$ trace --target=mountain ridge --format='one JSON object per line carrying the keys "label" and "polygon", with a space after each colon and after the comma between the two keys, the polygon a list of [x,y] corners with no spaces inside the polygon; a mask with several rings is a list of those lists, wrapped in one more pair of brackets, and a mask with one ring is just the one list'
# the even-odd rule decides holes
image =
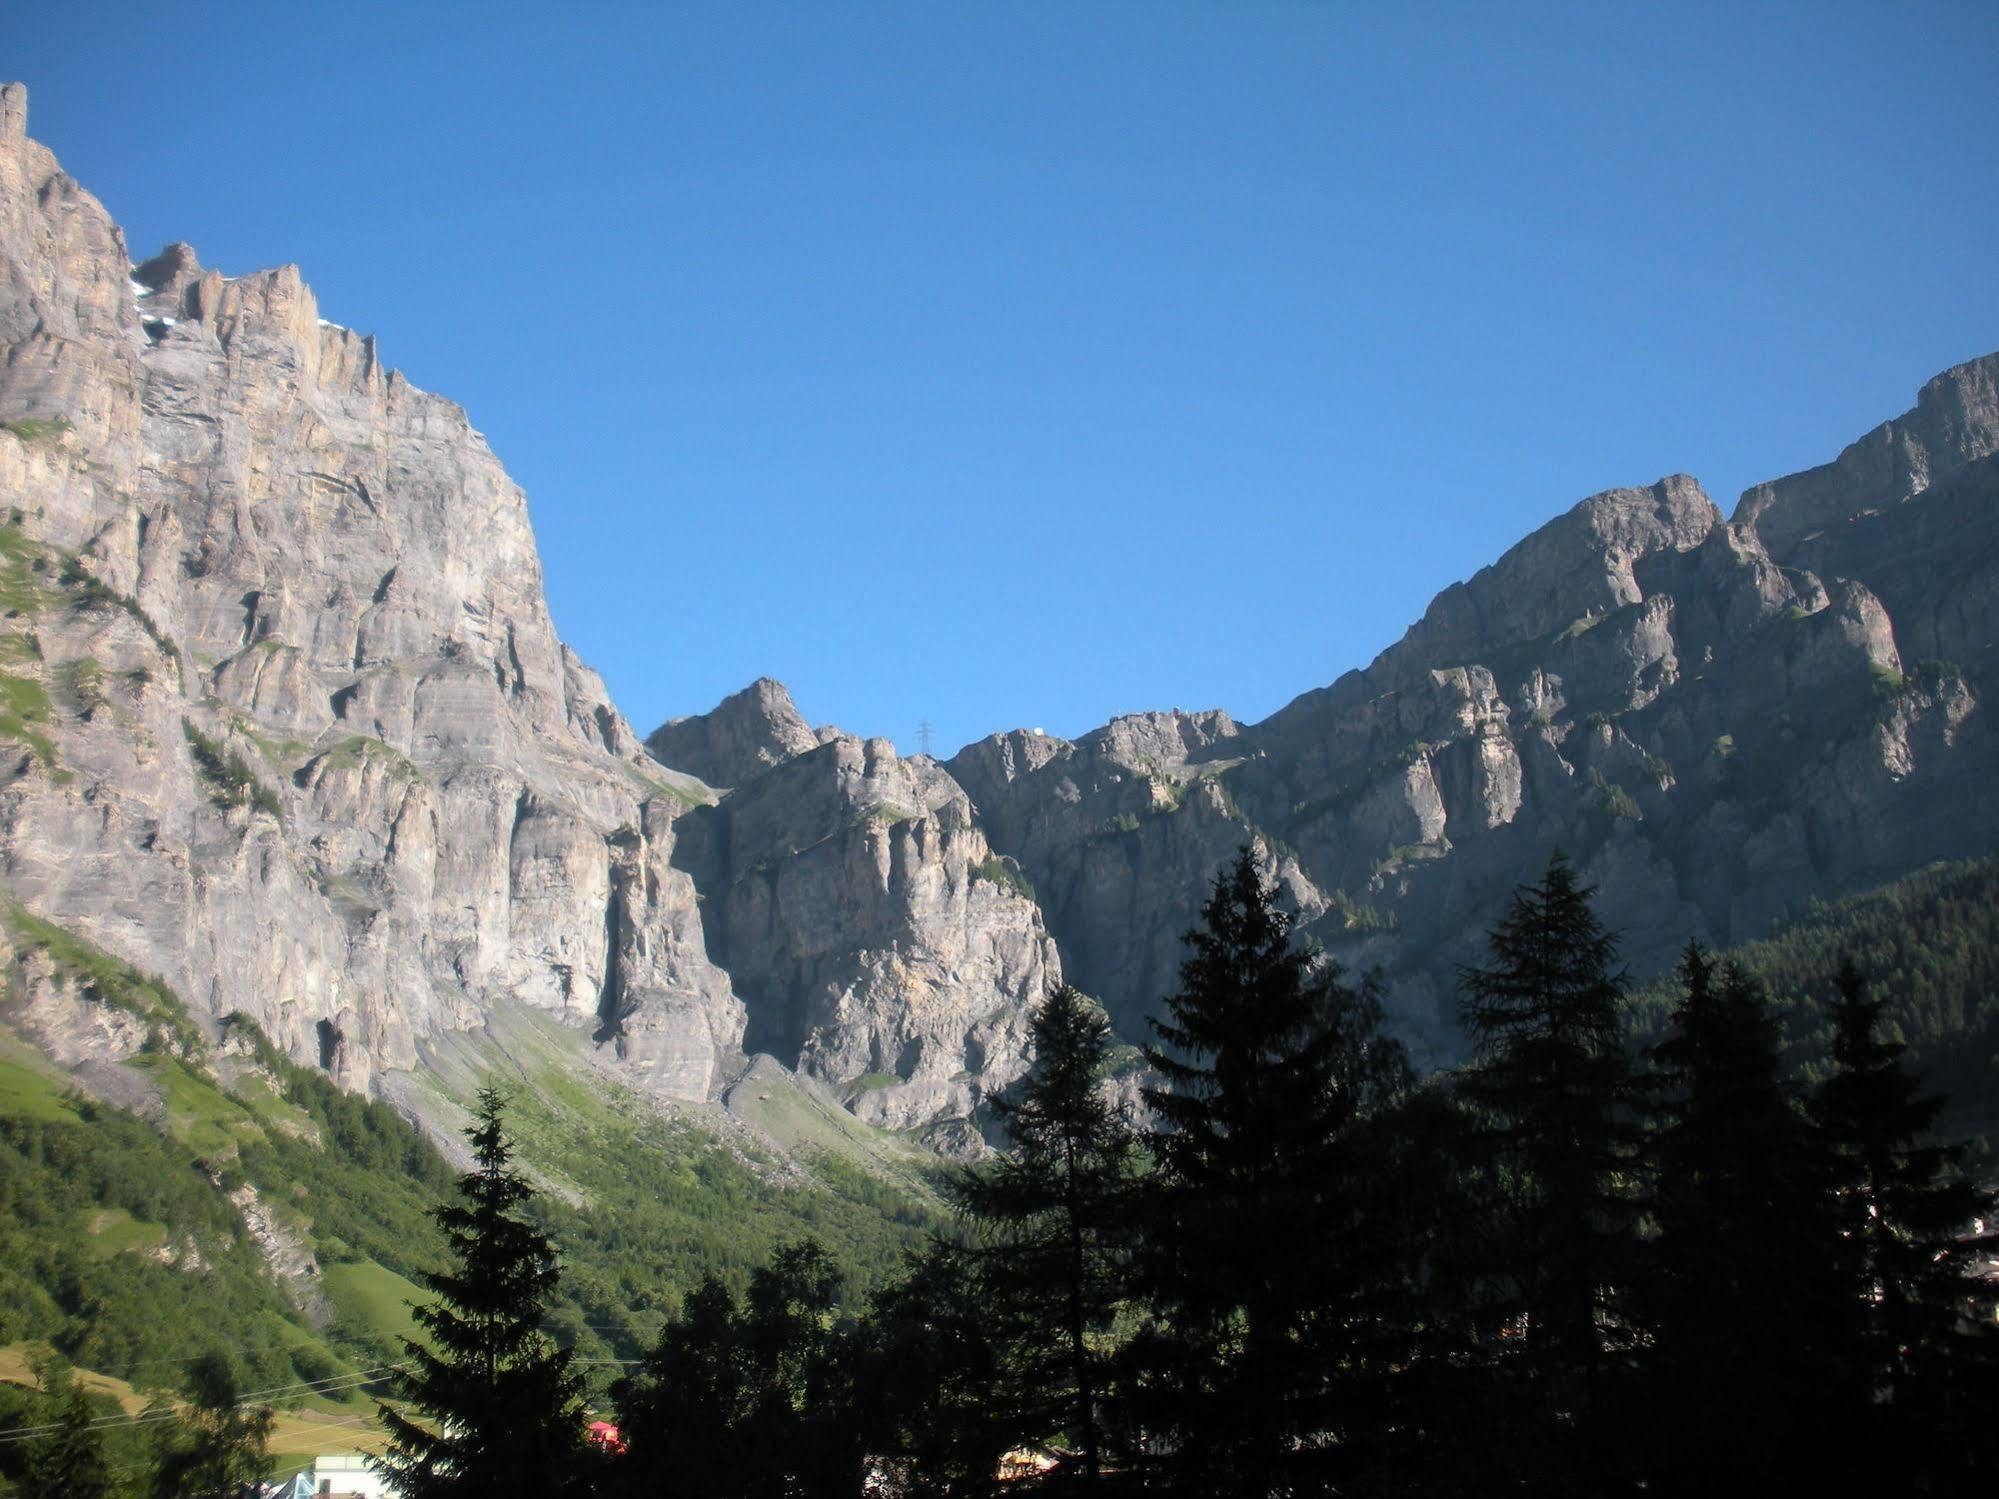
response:
{"label": "mountain ridge", "polygon": [[[524,500],[461,409],[384,367],[374,339],[325,322],[296,266],[224,278],[181,243],[135,264],[110,217],[26,132],[26,90],[0,89],[0,495],[10,507],[4,739],[19,750],[0,776],[0,885],[25,907],[170,983],[202,1025],[249,1014],[290,1058],[377,1094],[506,1002],[555,1018],[660,1098],[718,1100],[765,1049],[869,1123],[976,1152],[984,1102],[1026,1070],[1029,1008],[1064,977],[1102,998],[1126,1036],[1143,1036],[1216,865],[1247,841],[1305,929],[1350,965],[1381,967],[1396,1024],[1438,1062],[1455,1054],[1451,977],[1504,895],[1558,844],[1570,849],[1643,968],[1692,935],[1735,941],[1786,906],[1969,849],[1999,823],[1981,691],[1999,628],[1993,494],[1997,355],[1953,367],[1925,385],[1916,405],[1817,470],[1753,488],[1728,520],[1689,476],[1588,496],[1449,589],[1370,663],[1246,726],[1222,712],[1128,714],[1072,742],[1025,729],[987,736],[943,761],[807,722],[769,679],[640,739],[551,622]],[[81,1060],[127,1057],[140,1040],[59,977],[23,973],[8,1018]]]}

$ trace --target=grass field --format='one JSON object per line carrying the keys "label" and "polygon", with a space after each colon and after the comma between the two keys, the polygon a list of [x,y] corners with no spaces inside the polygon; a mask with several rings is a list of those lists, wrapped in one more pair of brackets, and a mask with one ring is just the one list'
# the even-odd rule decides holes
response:
{"label": "grass field", "polygon": [[92,1214],[85,1226],[93,1256],[104,1258],[129,1251],[148,1249],[164,1244],[168,1237],[168,1229],[163,1225],[136,1219],[123,1208],[100,1209]]}
{"label": "grass field", "polygon": [[423,1303],[431,1298],[419,1286],[372,1261],[329,1265],[322,1270],[321,1285],[340,1317],[386,1340],[418,1337],[418,1330],[408,1303]]}
{"label": "grass field", "polygon": [[67,1100],[70,1084],[65,1076],[6,1032],[0,1032],[0,1116],[24,1118],[44,1123],[78,1123],[81,1118]]}
{"label": "grass field", "polygon": [[[277,1410],[269,1445],[272,1475],[291,1474],[322,1454],[380,1452],[388,1443],[371,1397],[345,1392],[339,1399],[307,1394],[294,1408]],[[86,1390],[111,1396],[128,1416],[137,1416],[146,1409],[149,1399],[126,1381],[79,1369],[74,1377]],[[0,1381],[31,1387],[36,1383],[32,1368],[33,1347],[27,1345],[0,1346]]]}

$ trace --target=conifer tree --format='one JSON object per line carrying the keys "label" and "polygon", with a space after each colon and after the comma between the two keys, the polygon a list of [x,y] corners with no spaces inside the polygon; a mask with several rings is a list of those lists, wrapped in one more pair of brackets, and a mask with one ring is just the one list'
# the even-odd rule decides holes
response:
{"label": "conifer tree", "polygon": [[1151,1060],[1166,1086],[1146,1092],[1160,1124],[1147,1140],[1157,1165],[1147,1187],[1142,1272],[1154,1321],[1136,1351],[1140,1419],[1173,1446],[1174,1484],[1190,1490],[1259,1495],[1292,1492],[1308,1470],[1338,1466],[1358,1434],[1357,1407],[1345,1397],[1358,1377],[1374,1373],[1364,1353],[1383,1266],[1371,1248],[1365,1203],[1373,1167],[1357,1144],[1364,1120],[1409,1083],[1401,1047],[1379,1036],[1379,1003],[1342,982],[1338,968],[1293,944],[1290,925],[1246,846],[1218,877],[1185,961]]}
{"label": "conifer tree", "polygon": [[1017,1098],[994,1100],[994,1112],[1009,1130],[1009,1148],[993,1166],[966,1172],[951,1187],[955,1205],[973,1224],[976,1242],[971,1254],[993,1335],[1005,1352],[1005,1388],[999,1394],[1026,1438],[1064,1430],[1075,1446],[1079,1474],[1093,1486],[1101,1477],[1104,1437],[1101,1411],[1108,1360],[1102,1342],[1128,1289],[1129,1213],[1135,1136],[1128,1118],[1103,1092],[1111,1035],[1108,1016],[1074,988],[1064,985],[1047,998],[1033,1016],[1035,1059]]}
{"label": "conifer tree", "polygon": [[490,1087],[480,1092],[477,1122],[467,1130],[475,1166],[459,1179],[460,1200],[435,1210],[455,1261],[452,1268],[421,1277],[437,1299],[413,1312],[429,1341],[403,1340],[408,1367],[398,1380],[401,1395],[416,1409],[416,1420],[387,1404],[379,1407],[392,1444],[376,1465],[404,1499],[478,1495],[480,1499],[541,1499],[573,1492],[583,1465],[578,1379],[566,1351],[557,1349],[540,1329],[559,1274],[552,1244],[522,1213],[534,1190],[510,1164],[514,1150],[504,1130],[502,1094]]}
{"label": "conifer tree", "polygon": [[754,1274],[743,1301],[712,1276],[687,1298],[678,1317],[668,1323],[637,1376],[615,1390],[626,1449],[610,1485],[617,1494],[684,1493],[710,1499],[780,1499],[795,1494],[835,1497],[858,1492],[863,1440],[846,1348],[834,1320],[840,1276],[822,1246],[810,1239],[783,1248]]}
{"label": "conifer tree", "polygon": [[1504,1190],[1498,1211],[1497,1267],[1502,1287],[1492,1308],[1494,1321],[1511,1335],[1508,1364],[1526,1384],[1538,1425],[1515,1434],[1510,1448],[1550,1483],[1605,1488],[1625,1459],[1611,1426],[1629,1350],[1635,1342],[1631,1294],[1636,1268],[1640,1203],[1634,1187],[1640,1095],[1625,1048],[1621,1014],[1626,979],[1615,965],[1617,941],[1601,926],[1565,858],[1557,851],[1539,883],[1521,888],[1489,935],[1490,965],[1461,971],[1461,1015],[1475,1045],[1474,1061],[1460,1078],[1460,1093],[1478,1114]]}
{"label": "conifer tree", "polygon": [[[1853,963],[1844,960],[1836,978],[1832,1072],[1813,1099],[1813,1119],[1831,1162],[1840,1272],[1847,1311],[1839,1368],[1846,1378],[1846,1419],[1872,1429],[1873,1440],[1857,1453],[1876,1475],[1911,1485],[1991,1471],[1999,1456],[1990,1413],[1999,1390],[1994,1381],[1993,1286],[1969,1278],[1979,1259],[1999,1246],[1993,1227],[1994,1199],[1961,1171],[1962,1148],[1930,1139],[1944,1100],[1921,1093],[1919,1080],[1902,1065],[1904,1046],[1880,1037],[1882,1007]],[[1971,1229],[1982,1220],[1988,1232],[1980,1239]]]}
{"label": "conifer tree", "polygon": [[60,1495],[67,1499],[107,1499],[114,1491],[112,1475],[88,1399],[67,1363],[51,1359],[35,1369],[45,1399],[58,1426],[30,1446],[24,1477],[28,1493]]}
{"label": "conifer tree", "polygon": [[635,1495],[658,1493],[669,1470],[692,1492],[720,1494],[743,1473],[748,1461],[746,1419],[750,1375],[739,1328],[740,1309],[735,1297],[718,1278],[711,1276],[684,1298],[678,1315],[667,1323],[638,1374],[613,1388],[626,1448],[611,1486],[614,1493]]}
{"label": "conifer tree", "polygon": [[270,1408],[245,1404],[240,1400],[235,1372],[226,1356],[212,1353],[196,1360],[187,1371],[192,1399],[181,1421],[171,1426],[158,1451],[152,1487],[156,1499],[237,1499],[267,1472],[267,1443],[274,1419]]}
{"label": "conifer tree", "polygon": [[1003,1350],[994,1342],[988,1306],[970,1255],[959,1245],[939,1240],[911,1261],[903,1277],[878,1292],[849,1346],[854,1360],[853,1386],[859,1393],[857,1416],[866,1451],[882,1471],[882,1492],[904,1499],[983,1499],[992,1493],[1001,1458],[1017,1441],[1018,1422],[994,1395],[1005,1379]]}
{"label": "conifer tree", "polygon": [[1837,1315],[1819,1167],[1803,1113],[1785,1080],[1779,1022],[1761,986],[1733,963],[1718,972],[1698,943],[1689,942],[1679,970],[1684,993],[1670,1037],[1653,1050],[1657,1129],[1653,1138],[1655,1242],[1650,1323],[1655,1341],[1649,1424],[1660,1433],[1659,1468],[1669,1492],[1708,1493],[1731,1486],[1800,1482],[1831,1446],[1823,1361],[1826,1328]]}

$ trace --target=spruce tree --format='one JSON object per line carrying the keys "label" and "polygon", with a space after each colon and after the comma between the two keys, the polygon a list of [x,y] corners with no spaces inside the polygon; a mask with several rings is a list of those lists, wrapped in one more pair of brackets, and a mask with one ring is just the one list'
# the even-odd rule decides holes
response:
{"label": "spruce tree", "polygon": [[239,1499],[268,1470],[267,1445],[274,1418],[270,1408],[241,1402],[235,1372],[225,1355],[211,1353],[196,1360],[187,1371],[191,1400],[181,1419],[165,1434],[157,1455],[151,1490],[156,1499]]}
{"label": "spruce tree", "polygon": [[1785,1078],[1780,1024],[1761,986],[1733,963],[1718,972],[1698,943],[1689,942],[1679,970],[1685,993],[1669,1037],[1652,1051],[1656,1099],[1653,1214],[1657,1225],[1649,1318],[1654,1340],[1649,1424],[1663,1436],[1656,1462],[1671,1492],[1706,1493],[1734,1484],[1765,1485],[1802,1480],[1831,1448],[1823,1359],[1827,1326],[1839,1314],[1828,1259],[1829,1231],[1820,1188],[1822,1175],[1803,1114]]}
{"label": "spruce tree", "polygon": [[552,1244],[523,1214],[534,1189],[510,1164],[514,1150],[504,1130],[502,1095],[490,1086],[480,1093],[477,1121],[467,1132],[475,1167],[459,1179],[460,1200],[435,1210],[455,1261],[452,1268],[421,1277],[437,1299],[413,1312],[428,1340],[404,1339],[406,1369],[398,1378],[399,1393],[416,1410],[415,1420],[388,1404],[379,1407],[392,1444],[375,1464],[404,1499],[476,1495],[483,1499],[543,1499],[572,1492],[584,1462],[577,1376],[566,1351],[557,1349],[540,1329],[559,1274]]}
{"label": "spruce tree", "polygon": [[954,1182],[950,1194],[975,1231],[971,1257],[994,1338],[1005,1351],[1005,1386],[999,1394],[1023,1438],[1038,1439],[1060,1430],[1074,1443],[1078,1475],[1094,1486],[1101,1478],[1104,1443],[1102,1411],[1108,1361],[1103,1344],[1118,1309],[1128,1293],[1129,1210],[1135,1139],[1131,1123],[1103,1091],[1111,1034],[1108,1016],[1075,989],[1064,985],[1046,999],[1033,1016],[1034,1063],[1016,1098],[995,1100],[994,1113],[1007,1127],[1010,1147],[989,1167],[968,1171]]}
{"label": "spruce tree", "polygon": [[835,1321],[840,1276],[822,1246],[810,1239],[783,1248],[755,1273],[742,1301],[713,1276],[686,1299],[635,1377],[615,1390],[627,1451],[617,1462],[609,1485],[616,1494],[679,1492],[711,1499],[781,1499],[794,1494],[835,1497],[859,1492],[864,1437],[845,1339]]}
{"label": "spruce tree", "polygon": [[108,1499],[114,1491],[112,1475],[87,1396],[66,1363],[52,1359],[39,1365],[35,1372],[57,1428],[30,1445],[24,1477],[28,1494],[64,1495],[64,1499]]}
{"label": "spruce tree", "polygon": [[[1846,1307],[1838,1368],[1845,1378],[1846,1418],[1872,1436],[1855,1450],[1861,1464],[1877,1476],[1916,1487],[1990,1471],[1999,1458],[1991,1414],[1996,1396],[1992,1284],[1970,1278],[1979,1261],[1999,1244],[1991,1232],[1994,1197],[1968,1179],[1961,1169],[1962,1148],[1931,1139],[1944,1100],[1923,1094],[1919,1081],[1902,1063],[1904,1045],[1881,1037],[1881,1006],[1852,962],[1843,961],[1836,979],[1832,1072],[1814,1097],[1813,1118],[1831,1162],[1838,1263]],[[1971,1232],[1981,1220],[1988,1231],[1981,1239]]]}
{"label": "spruce tree", "polygon": [[994,1341],[994,1324],[971,1258],[960,1245],[939,1241],[911,1261],[903,1277],[878,1292],[849,1346],[855,1362],[853,1385],[861,1395],[857,1416],[865,1450],[882,1472],[882,1492],[904,1499],[982,1499],[992,1493],[1001,1458],[1017,1441],[1018,1421],[995,1394],[1006,1381],[1004,1350]]}
{"label": "spruce tree", "polygon": [[1374,1166],[1360,1142],[1366,1120],[1410,1082],[1402,1049],[1379,1035],[1379,1003],[1342,982],[1338,968],[1292,943],[1291,925],[1246,847],[1218,877],[1167,1010],[1151,1060],[1165,1086],[1146,1091],[1159,1123],[1147,1140],[1157,1168],[1147,1182],[1142,1272],[1153,1321],[1135,1350],[1139,1418],[1171,1448],[1172,1482],[1185,1489],[1259,1495],[1293,1492],[1320,1469],[1337,1469],[1360,1432],[1365,1405],[1348,1399],[1352,1386],[1378,1373],[1367,1357],[1384,1270],[1366,1208]]}
{"label": "spruce tree", "polygon": [[1521,888],[1489,935],[1490,964],[1461,971],[1461,1016],[1474,1042],[1474,1060],[1459,1081],[1460,1094],[1478,1115],[1503,1192],[1496,1214],[1494,1325],[1504,1333],[1513,1394],[1524,1397],[1529,1425],[1509,1438],[1508,1448],[1549,1484],[1604,1488],[1626,1464],[1613,1425],[1636,1332],[1632,1303],[1641,1204],[1634,1187],[1640,1094],[1625,1047],[1621,1014],[1626,980],[1616,966],[1617,940],[1602,928],[1566,859],[1557,851],[1539,883]]}

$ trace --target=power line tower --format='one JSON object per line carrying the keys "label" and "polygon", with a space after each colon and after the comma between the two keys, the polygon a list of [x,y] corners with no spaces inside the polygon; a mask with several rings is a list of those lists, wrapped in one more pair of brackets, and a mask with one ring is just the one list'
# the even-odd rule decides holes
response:
{"label": "power line tower", "polygon": [[932,751],[933,726],[929,720],[925,719],[920,721],[917,730],[919,752],[926,756],[930,756]]}

